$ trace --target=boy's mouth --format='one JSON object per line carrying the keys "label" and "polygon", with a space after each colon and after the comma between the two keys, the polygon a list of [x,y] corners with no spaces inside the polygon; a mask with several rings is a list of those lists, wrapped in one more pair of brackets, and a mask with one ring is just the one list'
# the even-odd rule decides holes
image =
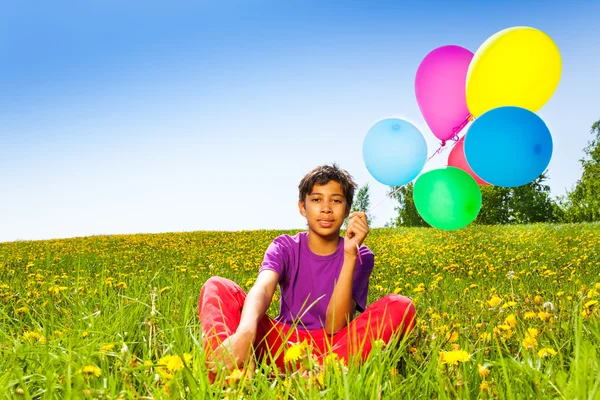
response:
{"label": "boy's mouth", "polygon": [[318,220],[320,226],[324,228],[328,228],[334,225],[334,220]]}

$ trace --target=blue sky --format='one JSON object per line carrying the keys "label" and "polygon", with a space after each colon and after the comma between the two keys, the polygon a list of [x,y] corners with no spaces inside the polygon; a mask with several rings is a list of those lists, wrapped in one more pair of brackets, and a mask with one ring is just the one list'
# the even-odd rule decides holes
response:
{"label": "blue sky", "polygon": [[[554,195],[561,195],[582,175],[578,160],[589,138],[591,124],[599,119],[600,59],[600,1],[404,1],[252,1],[191,2],[156,5],[139,2],[61,2],[3,5],[0,42],[0,241],[59,238],[102,234],[212,230],[297,229],[306,226],[297,209],[297,186],[304,174],[317,165],[336,162],[351,173],[360,185],[370,182],[372,205],[383,201],[388,188],[369,175],[362,158],[362,142],[368,129],[381,118],[398,117],[414,123],[424,133],[431,154],[439,145],[419,112],[414,92],[416,68],[428,52],[443,45],[456,44],[474,51],[491,35],[510,26],[526,25],[541,29],[553,38],[562,53],[563,71],[558,90],[539,113],[553,134],[554,152],[549,168],[550,184]],[[375,226],[381,226],[395,216],[394,202],[388,199],[374,210]],[[447,152],[429,162],[423,171],[446,166]]]}

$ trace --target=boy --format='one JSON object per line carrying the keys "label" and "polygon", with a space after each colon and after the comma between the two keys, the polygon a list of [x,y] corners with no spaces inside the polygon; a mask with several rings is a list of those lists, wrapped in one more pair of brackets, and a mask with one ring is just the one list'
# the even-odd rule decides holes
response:
{"label": "boy", "polygon": [[[374,340],[389,341],[393,333],[408,334],[414,325],[414,307],[409,298],[398,295],[389,295],[366,307],[369,280],[374,264],[374,255],[367,246],[362,244],[369,232],[365,213],[350,213],[356,184],[347,172],[334,165],[317,167],[305,176],[299,184],[299,212],[307,219],[308,231],[291,236],[282,235],[274,239],[267,249],[255,283],[247,295],[232,281],[218,277],[211,277],[202,288],[199,301],[199,310],[209,371],[215,372],[221,369],[232,370],[244,365],[253,346],[259,357],[271,357],[279,368],[284,368],[282,345],[287,341],[302,342],[305,338],[316,349],[320,360],[329,350],[347,362],[352,354],[359,354],[362,361],[367,357]],[[281,293],[279,316],[272,319],[266,314],[278,283]],[[344,238],[339,235],[345,218],[350,218]],[[254,361],[250,360],[248,369],[254,370]],[[354,320],[355,311],[364,312]]]}

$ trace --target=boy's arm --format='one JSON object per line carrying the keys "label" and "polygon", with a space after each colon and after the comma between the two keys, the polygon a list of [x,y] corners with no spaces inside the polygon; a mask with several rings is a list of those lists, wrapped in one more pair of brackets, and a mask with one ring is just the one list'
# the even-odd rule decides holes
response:
{"label": "boy's arm", "polygon": [[343,265],[337,282],[327,309],[325,329],[328,334],[332,334],[338,331],[344,327],[353,314],[356,307],[356,303],[352,297],[352,288],[354,273],[356,262],[356,255],[345,253]]}
{"label": "boy's arm", "polygon": [[257,326],[260,319],[264,316],[270,305],[280,276],[275,272],[271,270],[263,270],[258,276],[256,281],[246,297],[241,316],[240,323],[236,332],[242,335],[252,335],[252,342],[256,334]]}
{"label": "boy's arm", "polygon": [[356,303],[352,297],[352,289],[354,274],[358,252],[358,248],[363,242],[370,230],[369,229],[366,214],[362,212],[356,212],[349,215],[350,221],[347,226],[346,235],[344,239],[344,258],[343,265],[327,309],[326,318],[325,329],[328,334],[332,334],[345,327],[352,316],[356,307]]}
{"label": "boy's arm", "polygon": [[247,294],[242,311],[240,322],[236,331],[230,336],[217,348],[213,354],[207,357],[207,366],[209,371],[216,373],[221,365],[230,371],[243,365],[248,357],[250,348],[254,341],[256,335],[258,322],[265,314],[269,307],[279,279],[279,275],[275,272],[271,270],[263,270],[258,276],[256,282]]}

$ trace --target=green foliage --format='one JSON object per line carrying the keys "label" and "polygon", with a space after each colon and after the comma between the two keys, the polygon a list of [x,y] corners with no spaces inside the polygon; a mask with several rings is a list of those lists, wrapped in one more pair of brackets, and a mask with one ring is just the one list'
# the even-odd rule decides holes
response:
{"label": "green foliage", "polygon": [[585,221],[589,222],[600,221],[600,119],[592,125],[591,134],[595,136],[584,149],[585,156],[580,161],[583,171],[582,175],[575,185],[574,189],[566,194],[561,200],[561,205],[564,211],[563,217],[566,222],[581,222]]}
{"label": "green foliage", "polygon": [[[557,220],[557,214],[560,210],[550,195],[550,187],[544,183],[547,179],[546,171],[533,181],[520,187],[508,188],[496,186],[480,186],[482,197],[482,207],[474,223],[484,225],[507,224],[522,224],[544,222],[553,222]],[[418,213],[413,198],[413,182],[397,190],[392,196],[399,202],[399,206],[394,209],[399,212],[395,222],[395,226],[429,226]],[[392,188],[391,193],[398,188]]]}
{"label": "green foliage", "polygon": [[533,181],[523,186],[508,188],[493,186],[484,186],[480,187],[482,194],[482,207],[475,223],[488,225],[495,224],[523,224],[545,222],[553,222],[557,220],[557,209],[556,204],[550,196],[550,187],[544,183],[547,179],[547,174],[546,171]]}
{"label": "green foliage", "polygon": [[[370,206],[369,182],[364,185],[365,186],[360,187],[356,195],[350,212],[365,212],[367,217],[368,224],[370,226],[374,218],[369,212]],[[344,221],[344,226],[346,226],[348,220]]]}
{"label": "green foliage", "polygon": [[422,219],[417,210],[414,201],[413,194],[414,188],[414,184],[412,182],[402,187],[391,187],[390,192],[387,194],[398,201],[399,205],[394,209],[398,212],[398,216],[394,224],[396,226],[419,227],[429,227],[429,225]]}

